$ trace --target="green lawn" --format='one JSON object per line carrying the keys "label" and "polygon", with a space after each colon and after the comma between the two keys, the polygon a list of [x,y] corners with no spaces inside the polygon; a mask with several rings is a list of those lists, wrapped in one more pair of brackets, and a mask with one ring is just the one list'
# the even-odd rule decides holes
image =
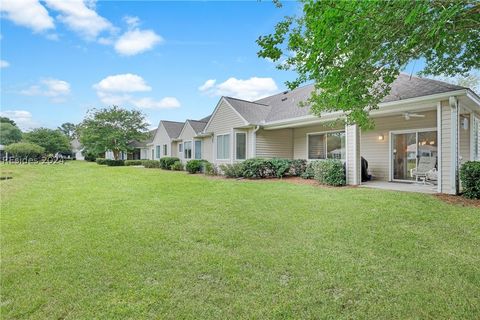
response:
{"label": "green lawn", "polygon": [[444,204],[432,196],[355,188],[323,188],[279,182],[239,181],[207,178],[183,173],[130,167],[108,167],[87,163],[74,162],[64,165],[48,165],[0,166],[1,170],[10,172],[14,179],[1,181],[1,319],[103,319],[136,318],[183,319],[264,319],[307,318],[405,319],[480,318],[480,210]]}

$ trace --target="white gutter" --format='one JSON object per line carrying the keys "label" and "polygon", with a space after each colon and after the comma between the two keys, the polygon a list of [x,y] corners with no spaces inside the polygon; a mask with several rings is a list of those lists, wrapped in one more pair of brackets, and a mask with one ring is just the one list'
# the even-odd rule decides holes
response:
{"label": "white gutter", "polygon": [[253,144],[253,157],[256,157],[256,135],[257,131],[261,128],[259,125],[257,125],[254,130],[253,133],[253,138],[252,136]]}

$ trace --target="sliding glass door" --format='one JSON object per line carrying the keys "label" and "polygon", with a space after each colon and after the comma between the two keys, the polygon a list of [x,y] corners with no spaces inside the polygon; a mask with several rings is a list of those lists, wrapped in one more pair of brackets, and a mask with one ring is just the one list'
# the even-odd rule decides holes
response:
{"label": "sliding glass door", "polygon": [[417,168],[419,162],[422,157],[437,158],[437,131],[407,131],[409,132],[392,133],[391,137],[392,163],[392,176],[393,180],[408,181],[412,181],[416,179],[412,174],[412,170]]}

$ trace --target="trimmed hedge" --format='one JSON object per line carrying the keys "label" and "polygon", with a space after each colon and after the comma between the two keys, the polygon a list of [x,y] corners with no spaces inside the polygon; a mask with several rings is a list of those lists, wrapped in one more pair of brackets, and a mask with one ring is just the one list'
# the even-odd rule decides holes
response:
{"label": "trimmed hedge", "polygon": [[95,162],[100,165],[106,165],[106,159],[104,158],[96,158]]}
{"label": "trimmed hedge", "polygon": [[181,161],[177,161],[171,165],[170,170],[177,171],[182,171],[183,169],[183,163],[182,165]]}
{"label": "trimmed hedge", "polygon": [[307,165],[307,160],[303,159],[294,159],[296,160],[291,160],[291,163],[289,173],[292,176],[300,176],[306,171]]}
{"label": "trimmed hedge", "polygon": [[463,191],[463,196],[473,199],[480,199],[480,161],[468,161],[461,166],[460,173],[460,178],[462,183]]}
{"label": "trimmed hedge", "polygon": [[306,166],[304,171],[300,176],[301,178],[306,179],[314,179],[314,170],[313,165],[315,162],[314,160],[313,162],[309,162]]}
{"label": "trimmed hedge", "polygon": [[240,178],[244,176],[244,172],[243,163],[237,163],[233,164],[223,164],[219,165],[221,173],[228,178]]}
{"label": "trimmed hedge", "polygon": [[125,165],[125,161],[124,160],[120,160],[106,159],[105,162],[106,165],[109,166],[123,166]]}
{"label": "trimmed hedge", "polygon": [[160,158],[160,168],[168,170],[172,169],[171,168],[171,167],[175,162],[180,161],[180,159],[176,157],[162,157],[164,158]]}
{"label": "trimmed hedge", "polygon": [[160,161],[154,160],[142,160],[142,165],[146,168],[160,168]]}
{"label": "trimmed hedge", "polygon": [[205,160],[191,160],[187,162],[185,167],[186,171],[192,174],[202,172],[204,165]]}
{"label": "trimmed hedge", "polygon": [[143,164],[142,160],[125,160],[125,166],[139,166],[143,165]]}
{"label": "trimmed hedge", "polygon": [[323,184],[334,186],[342,186],[346,185],[346,179],[344,167],[343,163],[339,160],[333,159],[329,159],[325,160],[315,161],[312,165],[314,173],[314,179]]}
{"label": "trimmed hedge", "polygon": [[213,164],[207,161],[205,161],[204,164],[204,168],[203,170],[204,174],[209,175],[217,175],[218,173],[218,168]]}

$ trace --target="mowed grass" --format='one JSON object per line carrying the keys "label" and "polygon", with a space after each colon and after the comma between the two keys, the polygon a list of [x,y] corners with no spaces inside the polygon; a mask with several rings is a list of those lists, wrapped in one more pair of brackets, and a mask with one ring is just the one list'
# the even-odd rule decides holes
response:
{"label": "mowed grass", "polygon": [[429,195],[402,193],[356,188],[325,188],[279,182],[240,181],[208,178],[198,175],[130,167],[107,167],[89,163],[72,162],[62,165],[0,166],[3,172],[8,171],[14,179],[1,181],[1,319],[136,319],[147,318],[170,319],[425,319],[480,319],[480,213],[478,209],[448,205]]}

